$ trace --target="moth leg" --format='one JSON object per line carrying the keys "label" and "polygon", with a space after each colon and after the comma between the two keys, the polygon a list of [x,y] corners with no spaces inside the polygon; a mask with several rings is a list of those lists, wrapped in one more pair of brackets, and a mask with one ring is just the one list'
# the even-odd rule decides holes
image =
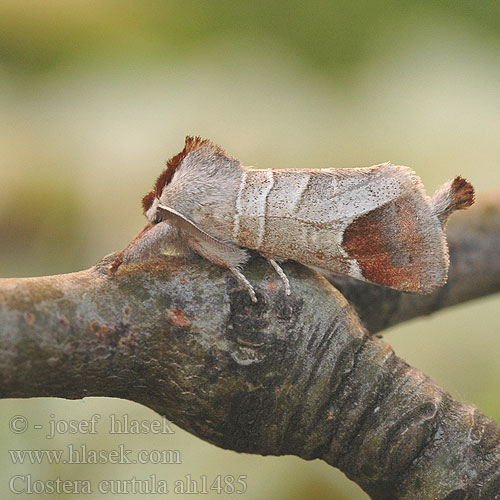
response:
{"label": "moth leg", "polygon": [[255,291],[251,284],[239,269],[249,258],[248,252],[244,249],[235,245],[217,239],[206,233],[187,221],[177,218],[176,223],[181,231],[182,238],[190,248],[211,262],[215,264],[229,269],[238,280],[248,291],[253,302],[257,302]]}
{"label": "moth leg", "polygon": [[115,275],[119,267],[124,263],[130,263],[145,260],[156,253],[160,253],[162,249],[167,243],[174,244],[177,237],[177,229],[166,222],[162,222],[153,226],[149,224],[130,242],[126,248],[119,253],[109,268],[109,272],[111,276]]}
{"label": "moth leg", "polygon": [[229,267],[229,270],[233,273],[240,283],[242,283],[246,288],[250,295],[252,302],[256,303],[257,302],[257,298],[253,287],[247,279],[238,269],[233,267]]}
{"label": "moth leg", "polygon": [[248,253],[243,249],[231,246],[217,240],[213,241],[207,238],[196,236],[185,234],[186,243],[196,252],[211,262],[215,264],[229,269],[238,280],[248,291],[253,302],[257,302],[256,294],[253,287],[247,279],[241,272],[238,267],[248,260]]}
{"label": "moth leg", "polygon": [[265,257],[269,263],[275,270],[281,279],[284,284],[285,288],[285,292],[287,296],[291,294],[291,289],[289,281],[285,273],[278,263],[277,263],[275,259],[269,257]]}

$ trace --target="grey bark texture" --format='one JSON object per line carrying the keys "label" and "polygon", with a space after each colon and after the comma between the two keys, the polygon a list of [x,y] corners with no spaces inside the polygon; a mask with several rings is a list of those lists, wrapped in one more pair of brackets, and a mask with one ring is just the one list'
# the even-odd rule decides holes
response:
{"label": "grey bark texture", "polygon": [[500,196],[490,196],[468,212],[455,216],[450,224],[449,235],[452,263],[449,284],[431,296],[412,296],[337,277],[330,277],[344,295],[317,273],[293,262],[283,264],[292,286],[292,296],[285,296],[280,280],[264,259],[253,258],[244,271],[256,288],[259,303],[254,304],[230,273],[199,258],[157,257],[139,265],[123,266],[112,280],[106,272],[113,255],[86,271],[58,276],[0,280],[0,397],[51,396],[74,399],[89,396],[119,397],[142,403],[194,434],[221,447],[243,452],[274,455],[293,454],[306,459],[321,458],[358,483],[373,499],[424,500],[500,499],[500,431],[496,423],[476,408],[456,401],[423,374],[396,356],[388,344],[370,335],[398,322],[500,290]]}

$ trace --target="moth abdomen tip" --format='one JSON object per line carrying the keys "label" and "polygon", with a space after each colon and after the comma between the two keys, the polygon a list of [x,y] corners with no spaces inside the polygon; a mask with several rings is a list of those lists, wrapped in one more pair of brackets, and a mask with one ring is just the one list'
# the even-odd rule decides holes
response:
{"label": "moth abdomen tip", "polygon": [[453,197],[453,210],[464,209],[470,207],[474,203],[475,199],[475,192],[472,184],[462,177],[458,175],[452,182],[451,188],[451,192]]}
{"label": "moth abdomen tip", "polygon": [[475,193],[472,184],[461,176],[457,177],[438,188],[432,199],[433,211],[444,227],[449,217],[454,211],[468,208],[474,203],[475,197]]}

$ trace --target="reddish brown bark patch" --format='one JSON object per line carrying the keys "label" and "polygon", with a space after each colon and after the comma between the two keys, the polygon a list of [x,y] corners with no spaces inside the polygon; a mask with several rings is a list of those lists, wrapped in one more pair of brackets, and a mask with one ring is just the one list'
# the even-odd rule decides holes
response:
{"label": "reddish brown bark patch", "polygon": [[169,309],[166,313],[168,320],[175,326],[182,328],[188,328],[192,324],[190,320],[186,317],[183,311],[179,309]]}
{"label": "reddish brown bark patch", "polygon": [[24,319],[27,324],[31,326],[32,325],[35,323],[35,315],[31,312],[25,312],[23,315]]}
{"label": "reddish brown bark patch", "polygon": [[64,315],[60,317],[58,323],[59,321],[59,325],[64,328],[68,328],[70,325],[70,323],[66,316],[64,316]]}

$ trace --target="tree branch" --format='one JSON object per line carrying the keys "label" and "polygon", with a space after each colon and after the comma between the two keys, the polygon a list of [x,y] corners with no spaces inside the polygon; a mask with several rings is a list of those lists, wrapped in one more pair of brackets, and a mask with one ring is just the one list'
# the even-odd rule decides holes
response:
{"label": "tree branch", "polygon": [[[389,345],[369,336],[346,299],[317,273],[292,262],[283,265],[291,281],[292,296],[285,295],[278,277],[263,259],[254,258],[244,271],[258,291],[256,305],[228,272],[201,259],[158,258],[139,265],[120,268],[113,280],[106,274],[112,255],[93,268],[79,273],[48,277],[0,280],[0,397],[62,397],[109,396],[129,399],[146,405],[192,433],[219,446],[243,452],[278,455],[293,454],[306,459],[320,458],[342,470],[375,499],[496,499],[500,491],[500,430],[494,422],[474,407],[461,404],[394,354]],[[480,285],[481,277],[467,285],[459,281],[471,263],[465,260],[458,270],[452,270],[449,291],[433,305],[441,307],[477,296],[472,285],[489,292],[494,288]],[[479,224],[484,205],[471,220],[471,234],[494,239],[488,222]],[[466,237],[461,237],[457,222],[458,243],[452,254],[468,256]],[[403,320],[412,316],[400,304],[394,310]],[[498,225],[498,204],[490,212]],[[471,237],[475,246],[491,247]],[[483,262],[484,269],[498,264],[490,261]]]}

